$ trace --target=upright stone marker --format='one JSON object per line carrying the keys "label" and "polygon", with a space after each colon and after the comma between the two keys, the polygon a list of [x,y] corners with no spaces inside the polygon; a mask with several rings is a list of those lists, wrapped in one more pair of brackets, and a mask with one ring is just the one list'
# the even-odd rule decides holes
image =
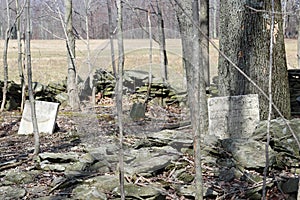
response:
{"label": "upright stone marker", "polygon": [[[36,114],[38,125],[39,132],[44,133],[48,133],[52,134],[54,130],[59,104],[59,103],[48,102],[42,101],[35,101],[36,110]],[[33,133],[33,129],[31,115],[31,111],[30,102],[26,101],[20,125],[18,132],[18,134],[31,134]]]}
{"label": "upright stone marker", "polygon": [[259,121],[259,102],[257,94],[253,94],[249,95],[232,96],[222,97],[217,97],[208,99],[208,104],[209,126],[209,134],[214,135],[221,139],[232,137],[237,138],[246,138],[250,137],[253,132]]}

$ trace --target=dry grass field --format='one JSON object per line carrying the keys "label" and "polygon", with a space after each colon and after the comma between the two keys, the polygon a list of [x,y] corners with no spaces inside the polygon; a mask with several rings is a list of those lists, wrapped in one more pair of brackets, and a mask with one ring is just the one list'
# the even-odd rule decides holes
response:
{"label": "dry grass field", "polygon": [[[52,81],[63,80],[67,74],[67,67],[65,42],[61,40],[31,40],[31,46],[33,73],[33,80],[46,84]],[[149,40],[125,40],[125,70],[130,69],[136,69],[149,70]],[[183,82],[177,80],[183,79],[183,74],[181,52],[181,42],[177,39],[173,39],[171,40],[167,40],[167,44],[169,63],[169,73],[171,82],[177,82],[180,86]],[[91,62],[94,70],[100,68],[111,71],[111,66],[110,47],[109,40],[91,40]],[[87,54],[86,44],[82,41],[76,41],[76,63],[79,75],[84,78],[88,75]],[[17,43],[15,40],[11,40],[9,44],[9,52],[8,56],[9,60],[9,79],[19,83],[17,63]],[[289,68],[297,68],[297,45],[296,40],[291,40],[286,40],[287,59]],[[211,77],[215,76],[217,72],[218,52],[214,49],[210,47],[210,63]],[[157,44],[154,43],[153,52],[153,71],[154,75],[159,76],[160,71],[159,68],[160,58]],[[3,68],[2,51],[0,51],[1,55],[0,64],[0,80],[3,80]],[[0,41],[1,48],[3,48],[3,41]],[[115,43],[115,49],[117,46]]]}

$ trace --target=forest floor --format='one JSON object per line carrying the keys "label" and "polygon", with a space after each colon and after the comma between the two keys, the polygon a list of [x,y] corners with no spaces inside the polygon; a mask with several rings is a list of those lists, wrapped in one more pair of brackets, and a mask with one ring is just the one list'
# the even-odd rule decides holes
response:
{"label": "forest floor", "polygon": [[[34,149],[33,135],[26,136],[17,134],[18,129],[21,118],[21,114],[17,111],[13,112],[5,112],[1,114],[0,123],[1,121],[0,132],[0,179],[4,176],[7,170],[16,169],[20,171],[27,171],[35,168],[34,162],[29,159]],[[77,147],[81,145],[81,141],[77,138],[73,138],[72,132],[77,131],[78,127],[78,122],[74,117],[73,113],[65,109],[61,109],[57,118],[57,128],[54,134],[41,135],[41,152],[51,152],[60,153],[76,151]],[[179,122],[186,118],[185,114],[181,113],[180,118],[173,115],[180,112],[179,107],[167,108],[157,107],[147,111],[147,115],[152,112],[166,116],[166,112],[170,114],[163,123],[156,123],[159,121],[148,121],[142,126],[142,130],[138,130],[138,126],[131,126],[131,129],[138,133],[140,131],[155,131],[164,129],[170,127],[174,128],[179,128],[187,133],[191,133],[190,126],[186,125],[175,127]],[[242,199],[243,192],[242,188],[252,187],[245,182],[236,179],[230,182],[222,182],[218,181],[218,177],[211,176],[213,169],[206,170],[202,177],[207,184],[214,183],[215,187],[219,192],[219,199]],[[101,134],[110,134],[114,133],[117,139],[117,130],[115,122],[115,113],[114,108],[111,104],[110,106],[99,107],[95,109],[95,113],[101,116],[97,121],[101,130]],[[35,183],[25,184],[21,185],[28,191],[33,187],[46,188],[42,192],[41,196],[45,196],[49,195],[49,191],[53,186],[53,181],[55,177],[63,176],[63,172],[46,171],[35,178]],[[288,198],[288,196],[282,193],[277,187],[269,188],[267,193],[268,199],[279,200]],[[147,181],[154,181],[165,179],[165,181],[170,181],[167,172],[161,172],[161,174]],[[188,198],[177,196],[172,188],[169,189],[170,196],[166,199],[178,199],[183,200]],[[183,159],[190,161],[190,168],[193,169],[193,158],[188,156]],[[31,199],[35,197],[29,194],[23,199]],[[288,168],[286,174],[290,174]],[[274,173],[285,173],[284,171]],[[102,114],[104,110],[105,115]],[[131,136],[128,137],[129,141]],[[83,123],[81,126],[85,126]],[[127,136],[125,135],[125,141]],[[228,191],[234,191],[231,193]],[[60,191],[55,191],[56,193]]]}

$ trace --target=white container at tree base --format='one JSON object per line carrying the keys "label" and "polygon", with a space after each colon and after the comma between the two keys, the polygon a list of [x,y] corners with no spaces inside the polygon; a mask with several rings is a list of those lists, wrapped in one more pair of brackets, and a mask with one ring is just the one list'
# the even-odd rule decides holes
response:
{"label": "white container at tree base", "polygon": [[209,135],[214,135],[220,139],[230,138],[247,138],[251,137],[260,119],[259,114],[259,102],[257,94],[252,94],[248,95],[230,96],[220,97],[216,97],[208,99],[209,130]]}
{"label": "white container at tree base", "polygon": [[[38,129],[40,133],[47,133],[52,134],[54,130],[57,115],[59,106],[59,103],[48,102],[44,101],[35,101],[36,115],[38,125]],[[31,109],[30,102],[27,100],[25,103],[24,109],[20,125],[18,132],[18,134],[32,134],[33,132],[32,118],[31,113]]]}

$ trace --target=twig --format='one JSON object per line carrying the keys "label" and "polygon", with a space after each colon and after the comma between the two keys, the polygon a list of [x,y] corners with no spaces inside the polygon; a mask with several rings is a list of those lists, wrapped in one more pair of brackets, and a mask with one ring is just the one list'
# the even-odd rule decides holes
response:
{"label": "twig", "polygon": [[256,9],[250,6],[246,5],[244,6],[249,9],[258,13],[265,13],[279,15],[288,16],[286,15],[291,16],[296,16],[296,14],[292,12],[281,12],[269,11],[260,9]]}

